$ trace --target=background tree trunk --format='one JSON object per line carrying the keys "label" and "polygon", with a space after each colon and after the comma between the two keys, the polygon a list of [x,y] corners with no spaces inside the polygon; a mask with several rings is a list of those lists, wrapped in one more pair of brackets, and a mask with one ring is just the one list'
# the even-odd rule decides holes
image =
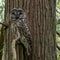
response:
{"label": "background tree trunk", "polygon": [[[56,31],[55,22],[56,18],[55,20],[56,15],[55,17],[56,13],[55,15],[56,11],[55,12],[56,8],[55,10],[56,6],[56,1],[54,0],[6,0],[6,1],[5,5],[6,3],[5,11],[5,20],[7,20],[7,16],[6,18],[8,12],[11,12],[9,11],[15,7],[19,7],[23,9],[24,9],[27,14],[27,21],[28,25],[30,28],[32,34],[33,40],[32,44],[33,42],[33,49],[32,54],[29,58],[29,60],[57,60],[56,57],[56,33],[55,29]],[[10,53],[9,54],[10,49],[9,45],[10,47],[10,41],[8,40],[9,41],[5,41],[6,47],[6,49],[5,53],[6,51],[5,57],[6,59],[4,60],[11,60],[11,56],[12,57]],[[7,34],[6,30],[5,33]]]}
{"label": "background tree trunk", "polygon": [[2,60],[3,48],[3,43],[4,39],[3,32],[3,28],[2,26],[0,33],[0,60]]}

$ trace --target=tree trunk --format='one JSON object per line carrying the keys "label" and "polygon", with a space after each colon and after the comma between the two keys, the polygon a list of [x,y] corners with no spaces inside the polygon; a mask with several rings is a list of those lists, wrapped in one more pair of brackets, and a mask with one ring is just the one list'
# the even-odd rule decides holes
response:
{"label": "tree trunk", "polygon": [[0,60],[2,60],[3,48],[3,43],[4,39],[3,32],[3,26],[0,31]]}
{"label": "tree trunk", "polygon": [[[15,7],[18,7],[24,9],[27,14],[27,21],[28,25],[30,28],[32,35],[33,39],[32,44],[33,42],[33,49],[32,54],[29,58],[28,60],[57,60],[56,57],[56,29],[55,22],[56,18],[55,20],[56,14],[54,13],[56,13],[55,9],[56,11],[56,1],[54,0],[6,0],[6,4],[5,2],[6,6],[5,11],[5,20],[7,20],[7,18],[6,17],[8,12],[11,12],[9,11]],[[10,53],[9,54],[10,48],[10,42],[8,39],[6,42],[5,40],[6,48],[6,52],[5,50],[6,53],[5,58],[9,57],[8,58],[10,59],[4,59],[7,60],[11,60],[12,57]],[[6,30],[5,33],[7,34]]]}

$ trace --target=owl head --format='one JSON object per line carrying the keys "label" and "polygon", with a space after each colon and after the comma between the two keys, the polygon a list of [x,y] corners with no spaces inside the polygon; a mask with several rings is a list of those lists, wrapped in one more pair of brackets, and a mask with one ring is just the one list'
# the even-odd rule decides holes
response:
{"label": "owl head", "polygon": [[27,16],[26,15],[23,9],[19,8],[13,8],[10,12],[10,19],[13,20],[23,19]]}

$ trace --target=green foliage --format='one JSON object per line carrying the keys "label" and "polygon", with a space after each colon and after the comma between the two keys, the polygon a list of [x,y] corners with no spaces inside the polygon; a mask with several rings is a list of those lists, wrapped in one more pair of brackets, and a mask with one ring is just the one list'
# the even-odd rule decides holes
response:
{"label": "green foliage", "polygon": [[60,24],[60,19],[58,19],[57,24]]}
{"label": "green foliage", "polygon": [[57,7],[60,8],[60,0],[57,0]]}
{"label": "green foliage", "polygon": [[[56,32],[57,30],[60,34],[60,0],[56,0]],[[60,60],[60,51],[58,49],[57,52],[57,60]],[[60,37],[58,36],[56,36],[56,39],[59,46],[60,46]]]}
{"label": "green foliage", "polygon": [[3,22],[4,18],[4,14],[5,6],[5,0],[0,0],[0,22]]}
{"label": "green foliage", "polygon": [[4,49],[0,49],[0,54],[3,50]]}
{"label": "green foliage", "polygon": [[[5,0],[0,0],[0,22],[3,22],[4,20],[4,16],[5,4]],[[0,28],[1,30],[1,26],[0,24]]]}

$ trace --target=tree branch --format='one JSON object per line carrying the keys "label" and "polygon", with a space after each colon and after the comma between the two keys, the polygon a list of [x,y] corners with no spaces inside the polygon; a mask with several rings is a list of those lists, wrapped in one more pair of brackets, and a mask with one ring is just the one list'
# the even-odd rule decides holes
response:
{"label": "tree branch", "polygon": [[59,13],[60,15],[60,13],[56,8],[57,13]]}
{"label": "tree branch", "polygon": [[58,50],[60,50],[60,47],[57,45]]}
{"label": "tree branch", "polygon": [[[59,36],[60,36],[60,32],[59,34],[56,30],[56,34]],[[58,50],[60,50],[60,47],[57,45]]]}
{"label": "tree branch", "polygon": [[59,34],[56,30],[56,34],[59,36],[60,36],[60,32]]}
{"label": "tree branch", "polygon": [[0,22],[0,24],[6,27],[6,25],[5,24]]}

